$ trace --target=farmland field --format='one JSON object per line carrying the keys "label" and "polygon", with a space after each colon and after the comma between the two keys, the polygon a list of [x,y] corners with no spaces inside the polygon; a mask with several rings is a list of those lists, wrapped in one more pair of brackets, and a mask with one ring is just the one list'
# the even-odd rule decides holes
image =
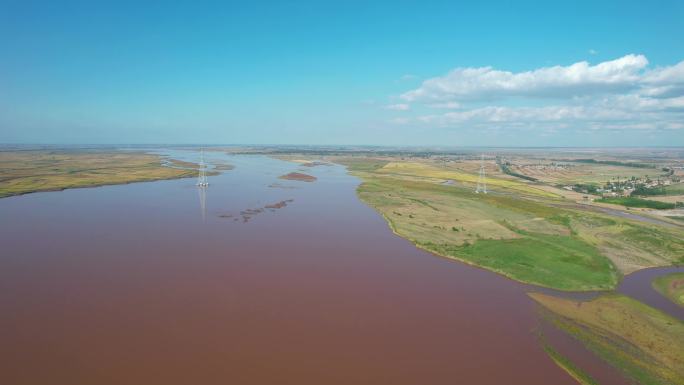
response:
{"label": "farmland field", "polygon": [[625,180],[633,177],[640,178],[644,178],[648,177],[655,179],[664,173],[659,169],[655,168],[641,168],[620,166],[616,165],[594,164],[589,164],[574,162],[562,162],[535,164],[531,160],[523,161],[525,165],[513,164],[512,169],[516,172],[533,177],[541,181],[552,184],[561,184],[565,185],[578,184],[589,184],[602,185],[609,181],[614,181],[618,179]]}

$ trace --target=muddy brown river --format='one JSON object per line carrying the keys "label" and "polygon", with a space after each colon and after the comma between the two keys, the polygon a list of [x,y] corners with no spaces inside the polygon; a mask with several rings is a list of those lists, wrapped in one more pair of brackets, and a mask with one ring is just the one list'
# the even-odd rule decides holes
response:
{"label": "muddy brown river", "polygon": [[[358,200],[354,192],[359,182],[339,166],[318,166],[302,171],[319,179],[312,183],[278,180],[278,175],[300,171],[301,166],[260,156],[230,156],[209,151],[208,163],[232,163],[236,169],[209,178],[210,187],[201,195],[193,179],[176,180],[30,194],[0,200],[0,383],[7,385],[34,384],[164,384],[299,384],[413,384],[479,384],[572,385],[576,382],[549,359],[537,339],[540,322],[537,309],[525,292],[534,289],[477,268],[430,255],[391,233],[381,216]],[[625,383],[610,368],[572,341],[561,341],[562,351],[606,385]],[[195,152],[173,151],[175,158],[197,160]]]}

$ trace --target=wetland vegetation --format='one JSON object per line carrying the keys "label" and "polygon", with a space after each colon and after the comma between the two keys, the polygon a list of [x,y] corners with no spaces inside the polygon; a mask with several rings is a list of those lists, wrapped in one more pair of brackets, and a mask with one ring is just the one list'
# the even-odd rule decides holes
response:
{"label": "wetland vegetation", "polygon": [[553,361],[579,383],[582,385],[599,385],[599,383],[590,375],[574,364],[571,360],[564,356],[551,346],[550,344],[544,343],[544,350]]}
{"label": "wetland vegetation", "polygon": [[660,385],[684,383],[684,335],[684,323],[662,312],[624,295],[616,294],[606,294],[589,301],[578,301],[532,292],[530,296],[547,311],[546,315],[551,322],[577,340],[604,360],[620,370],[625,376],[645,385]]}

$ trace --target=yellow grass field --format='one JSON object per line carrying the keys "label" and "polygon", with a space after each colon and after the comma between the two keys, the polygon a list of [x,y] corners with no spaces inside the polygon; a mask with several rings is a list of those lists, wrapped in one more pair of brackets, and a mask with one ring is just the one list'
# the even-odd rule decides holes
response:
{"label": "yellow grass field", "polygon": [[[409,176],[438,179],[442,181],[451,180],[475,186],[478,180],[478,175],[437,167],[429,164],[416,162],[390,162],[376,172],[381,174]],[[514,190],[520,193],[536,195],[546,197],[558,197],[557,194],[537,188],[532,185],[514,180],[488,177],[486,179],[487,186],[494,189],[498,188]]]}

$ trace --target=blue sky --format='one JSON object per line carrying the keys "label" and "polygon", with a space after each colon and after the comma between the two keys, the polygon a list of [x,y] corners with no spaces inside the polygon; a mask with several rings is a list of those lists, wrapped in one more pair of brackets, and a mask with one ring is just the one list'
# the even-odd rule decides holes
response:
{"label": "blue sky", "polygon": [[587,146],[684,145],[684,1],[568,1],[552,5],[550,1],[437,1],[239,2],[132,2],[0,1],[0,143],[144,143],[333,144],[495,146]]}

